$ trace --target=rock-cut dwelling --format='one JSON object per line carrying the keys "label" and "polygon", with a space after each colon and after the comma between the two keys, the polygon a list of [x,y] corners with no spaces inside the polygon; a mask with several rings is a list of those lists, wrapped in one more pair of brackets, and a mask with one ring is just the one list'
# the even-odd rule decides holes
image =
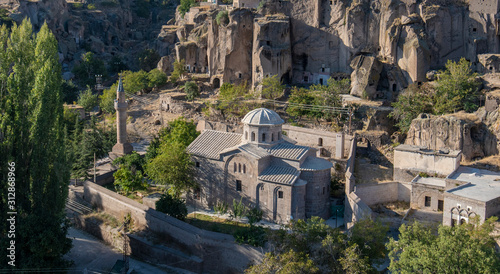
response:
{"label": "rock-cut dwelling", "polygon": [[191,154],[196,166],[196,179],[200,186],[199,193],[194,194],[196,205],[211,208],[219,202],[225,202],[231,206],[234,200],[242,200],[247,206],[260,208],[263,212],[263,219],[284,224],[292,219],[302,219],[317,216],[324,218],[329,218],[329,200],[331,173],[332,164],[326,160],[316,157],[316,149],[306,146],[296,145],[283,136],[282,126],[284,122],[276,112],[263,108],[250,111],[243,119],[243,134],[205,130],[188,146],[187,150]]}

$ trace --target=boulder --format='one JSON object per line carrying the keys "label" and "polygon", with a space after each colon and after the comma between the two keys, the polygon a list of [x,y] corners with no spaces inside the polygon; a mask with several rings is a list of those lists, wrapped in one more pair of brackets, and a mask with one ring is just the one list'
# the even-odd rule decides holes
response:
{"label": "boulder", "polygon": [[364,98],[365,99],[373,99],[377,97],[377,86],[380,79],[380,74],[382,71],[382,64],[378,61],[376,57],[371,56],[359,55],[352,60],[351,65],[353,71],[351,75],[351,95]]}

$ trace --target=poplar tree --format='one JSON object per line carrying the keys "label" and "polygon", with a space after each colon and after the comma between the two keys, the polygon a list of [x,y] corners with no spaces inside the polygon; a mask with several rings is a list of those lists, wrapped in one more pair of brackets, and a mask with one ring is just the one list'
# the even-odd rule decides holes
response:
{"label": "poplar tree", "polygon": [[[67,162],[61,86],[61,66],[58,61],[57,41],[45,23],[37,34],[33,33],[31,22],[25,19],[20,25],[14,24],[10,33],[4,25],[0,29],[0,173],[1,186],[0,197],[2,222],[0,224],[1,233],[0,264],[4,269],[9,259],[6,253],[11,240],[15,240],[15,268],[46,269],[54,267],[63,267],[68,264],[61,257],[71,249],[71,240],[66,238],[68,226],[64,211],[65,203],[68,194],[69,170]],[[15,209],[7,209],[8,163],[15,162]],[[10,239],[6,236],[9,231],[9,224],[5,221],[9,216],[6,211],[16,211],[15,239]]]}

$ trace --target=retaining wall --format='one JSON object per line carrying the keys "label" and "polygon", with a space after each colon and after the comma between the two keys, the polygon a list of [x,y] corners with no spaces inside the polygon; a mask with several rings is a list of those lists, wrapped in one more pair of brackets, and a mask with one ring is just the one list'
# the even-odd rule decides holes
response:
{"label": "retaining wall", "polygon": [[355,193],[363,202],[369,206],[375,205],[375,204],[391,202],[398,201],[410,202],[411,190],[411,183],[388,182],[383,183],[377,183],[359,184],[355,186]]}
{"label": "retaining wall", "polygon": [[134,225],[138,229],[146,228],[153,232],[158,233],[167,239],[174,241],[178,246],[203,260],[203,272],[213,273],[238,273],[243,271],[251,263],[261,261],[263,254],[259,249],[246,245],[240,245],[234,242],[234,238],[230,235],[203,230],[162,213],[91,182],[87,181],[84,184],[84,193],[83,198],[95,207],[108,213],[120,220],[129,213],[134,221]]}

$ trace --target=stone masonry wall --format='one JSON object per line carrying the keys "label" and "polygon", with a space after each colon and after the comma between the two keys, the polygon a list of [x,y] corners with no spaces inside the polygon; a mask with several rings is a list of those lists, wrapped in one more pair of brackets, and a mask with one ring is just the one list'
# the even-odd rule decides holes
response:
{"label": "stone masonry wall", "polygon": [[196,256],[203,258],[204,262],[203,267],[203,272],[230,273],[243,271],[250,263],[261,260],[262,256],[261,252],[255,248],[248,246],[239,245],[234,242],[234,238],[230,235],[203,230],[164,214],[88,181],[84,183],[84,194],[83,198],[97,208],[102,210],[114,216],[118,219],[122,219],[129,212],[137,229],[146,228],[167,238],[184,247]]}
{"label": "stone masonry wall", "polygon": [[402,201],[409,202],[410,200],[409,189],[411,189],[411,184],[401,184],[397,182],[388,182],[386,183],[372,183],[356,185],[355,190],[356,195],[366,204],[370,206],[381,203],[393,202],[398,201]]}

